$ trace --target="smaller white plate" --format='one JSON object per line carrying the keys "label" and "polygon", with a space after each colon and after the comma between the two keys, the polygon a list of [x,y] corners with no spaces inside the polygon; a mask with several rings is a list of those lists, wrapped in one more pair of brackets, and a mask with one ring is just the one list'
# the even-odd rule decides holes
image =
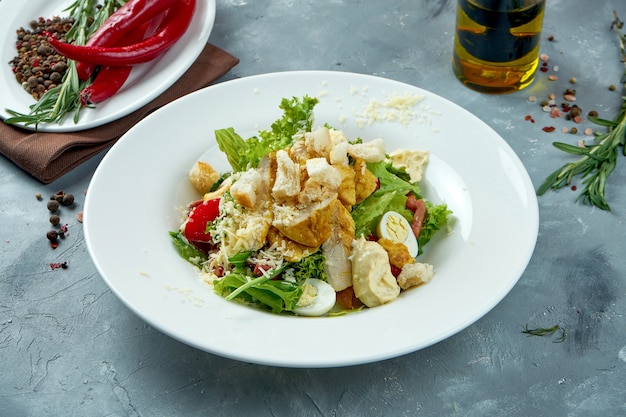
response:
{"label": "smaller white plate", "polygon": [[[214,24],[216,7],[215,0],[197,0],[195,13],[191,23],[185,34],[164,54],[151,62],[135,66],[128,80],[116,95],[101,103],[94,109],[83,109],[79,122],[74,124],[72,113],[60,124],[40,124],[37,130],[47,132],[67,132],[83,130],[99,126],[126,116],[151,101],[172,85],[193,63],[206,45]],[[0,39],[2,39],[0,82],[0,118],[5,119],[11,116],[6,110],[8,109],[27,114],[34,101],[16,81],[8,63],[16,56],[16,30],[22,27],[29,29],[29,22],[41,16],[48,18],[55,16],[67,16],[65,10],[74,0],[0,0]],[[35,125],[22,127],[35,131]]]}

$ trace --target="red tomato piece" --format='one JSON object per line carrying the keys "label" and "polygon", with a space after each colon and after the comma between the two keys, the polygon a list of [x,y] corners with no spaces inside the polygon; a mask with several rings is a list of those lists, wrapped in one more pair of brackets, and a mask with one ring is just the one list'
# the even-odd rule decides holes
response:
{"label": "red tomato piece", "polygon": [[213,200],[204,201],[200,204],[194,207],[190,213],[184,229],[184,236],[191,242],[210,242],[211,238],[210,234],[206,233],[207,224],[215,220],[219,214],[219,207],[220,199],[211,199]]}

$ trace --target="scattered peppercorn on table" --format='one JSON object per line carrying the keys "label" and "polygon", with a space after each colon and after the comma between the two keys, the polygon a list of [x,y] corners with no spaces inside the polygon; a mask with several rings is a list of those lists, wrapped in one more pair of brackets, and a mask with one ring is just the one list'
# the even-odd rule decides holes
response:
{"label": "scattered peppercorn on table", "polygon": [[[106,153],[87,161],[51,184],[42,185],[4,157],[0,157],[3,224],[0,263],[0,414],[10,416],[449,416],[603,416],[626,415],[626,261],[626,157],[619,146],[614,170],[603,177],[607,207],[592,206],[581,194],[587,183],[575,174],[566,185],[539,195],[539,235],[531,260],[513,289],[483,317],[458,333],[421,350],[386,360],[344,367],[304,369],[253,364],[217,356],[181,342],[146,323],[117,297],[101,278],[85,243],[83,212],[90,181]],[[486,95],[469,90],[456,80],[451,68],[456,2],[433,0],[370,2],[304,2],[257,2],[217,1],[216,21],[209,41],[240,59],[240,63],[219,82],[282,70],[328,70],[376,75],[423,88],[464,107],[493,128],[516,153],[529,174],[536,191],[553,171],[588,154],[568,154],[562,150],[588,150],[617,118],[622,106],[624,69],[613,11],[626,20],[626,4],[616,0],[598,3],[581,0],[547,2],[540,48],[541,57],[535,83],[520,92],[504,95]],[[38,95],[39,83],[12,73],[9,58],[3,63],[5,76],[21,77],[28,94]],[[111,222],[110,234],[120,241],[137,237]],[[134,217],[151,207],[126,207],[122,198],[117,203]],[[406,332],[418,332],[420,323],[434,318],[420,315]],[[291,337],[268,328],[267,337],[285,341]],[[298,326],[299,320],[321,320],[333,318],[280,317]],[[483,151],[478,147],[465,158],[473,160]],[[500,180],[486,174],[484,181],[487,186]],[[480,282],[481,276],[466,276],[466,280]],[[106,63],[138,63],[130,59]],[[173,192],[156,186],[155,192]],[[436,275],[428,285],[438,285]],[[466,293],[468,300],[480,294]]]}

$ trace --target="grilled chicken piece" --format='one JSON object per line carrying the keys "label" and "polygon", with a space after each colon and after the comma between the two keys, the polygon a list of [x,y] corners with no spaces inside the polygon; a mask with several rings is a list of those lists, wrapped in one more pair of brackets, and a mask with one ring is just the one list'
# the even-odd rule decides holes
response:
{"label": "grilled chicken piece", "polygon": [[334,204],[333,212],[332,216],[329,220],[331,224],[331,234],[329,239],[322,244],[322,252],[325,258],[324,270],[328,276],[328,283],[338,292],[352,286],[352,265],[349,259],[351,251],[351,247],[355,232],[354,222],[350,213],[338,199]]}

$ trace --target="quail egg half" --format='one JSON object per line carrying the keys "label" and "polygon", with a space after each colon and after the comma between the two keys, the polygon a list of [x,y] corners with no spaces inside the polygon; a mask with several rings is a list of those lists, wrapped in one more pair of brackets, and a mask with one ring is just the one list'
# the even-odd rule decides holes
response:
{"label": "quail egg half", "polygon": [[295,314],[303,316],[321,316],[329,312],[334,307],[336,300],[336,293],[332,286],[326,282],[319,279],[309,278],[303,284],[304,289],[297,306],[293,311]]}
{"label": "quail egg half", "polygon": [[409,253],[412,257],[416,257],[418,253],[418,242],[408,221],[408,220],[399,213],[394,211],[387,211],[382,217],[377,228],[377,233],[379,238],[385,238],[399,243],[403,243],[408,249]]}

